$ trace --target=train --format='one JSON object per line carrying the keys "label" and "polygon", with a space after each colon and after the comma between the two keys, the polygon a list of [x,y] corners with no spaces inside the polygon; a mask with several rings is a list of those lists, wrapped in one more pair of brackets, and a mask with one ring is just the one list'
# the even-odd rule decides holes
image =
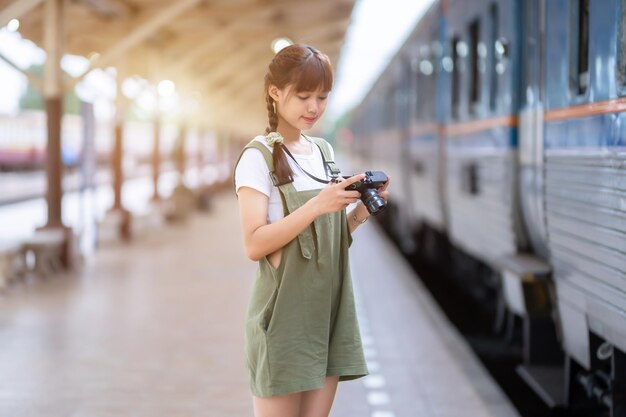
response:
{"label": "train", "polygon": [[353,137],[349,150],[357,170],[383,169],[392,179],[390,227],[405,252],[435,262],[447,261],[452,250],[480,266],[478,277],[463,277],[468,289],[478,294],[491,294],[495,308],[494,327],[503,331],[521,321],[522,353],[517,373],[550,407],[589,408],[598,414],[626,417],[626,0],[441,0],[435,2],[421,18],[360,103],[349,114],[347,126]]}
{"label": "train", "polygon": [[[0,115],[0,172],[31,171],[42,170],[45,166],[47,129],[45,112],[38,110],[28,110],[15,115]],[[93,129],[86,129],[85,115],[65,114],[62,121],[62,149],[61,158],[66,169],[76,169],[83,163],[85,156],[85,144],[88,137],[93,137],[93,157],[98,164],[106,167],[110,162],[114,139],[113,126],[111,120],[97,120]],[[124,133],[125,165],[130,169],[136,165],[149,164],[153,149],[154,125],[151,121],[130,120],[125,122]],[[174,122],[162,123],[160,144],[162,154],[167,157],[172,155],[179,133],[179,128]],[[188,144],[187,149],[188,157],[191,159],[196,151],[201,133],[195,129],[187,133]]]}

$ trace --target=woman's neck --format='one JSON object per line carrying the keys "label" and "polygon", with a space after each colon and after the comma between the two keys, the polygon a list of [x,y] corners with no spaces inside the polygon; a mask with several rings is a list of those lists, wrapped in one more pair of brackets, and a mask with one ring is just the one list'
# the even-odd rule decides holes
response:
{"label": "woman's neck", "polygon": [[296,129],[289,125],[285,126],[284,124],[279,123],[276,130],[283,136],[285,143],[291,143],[298,142],[300,138],[301,132],[300,130]]}

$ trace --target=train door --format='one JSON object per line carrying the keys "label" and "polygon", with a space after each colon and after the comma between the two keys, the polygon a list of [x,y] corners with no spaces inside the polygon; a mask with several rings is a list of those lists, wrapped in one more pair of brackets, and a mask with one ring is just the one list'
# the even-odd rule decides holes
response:
{"label": "train door", "polygon": [[[548,260],[547,237],[545,214],[544,185],[544,134],[543,130],[544,100],[544,87],[543,72],[544,28],[545,22],[543,0],[530,0],[525,2],[523,12],[524,16],[522,54],[525,58],[523,62],[521,80],[519,123],[519,152],[518,159],[519,169],[518,184],[520,192],[520,206],[526,233],[532,252],[544,260]],[[499,39],[497,49],[504,51],[506,47]],[[497,58],[501,59],[502,53]]]}
{"label": "train door", "polygon": [[399,82],[397,92],[397,109],[398,115],[397,119],[398,127],[398,146],[395,147],[400,153],[397,160],[399,169],[396,173],[394,183],[401,185],[398,189],[400,194],[398,200],[398,218],[393,221],[396,227],[396,233],[399,238],[402,249],[405,253],[412,252],[415,248],[412,235],[413,227],[415,222],[412,215],[411,194],[409,179],[409,174],[411,162],[409,155],[410,137],[410,125],[413,106],[411,100],[413,87],[410,56],[407,57],[401,56],[399,62]]}
{"label": "train door", "polygon": [[487,0],[468,2],[458,1],[451,2],[448,14],[448,36],[450,80],[450,119],[445,122],[446,182],[446,200],[448,220],[448,232],[452,243],[471,256],[492,267],[498,264],[500,258],[517,253],[519,237],[515,203],[515,186],[517,143],[517,121],[519,80],[519,7],[521,0]]}

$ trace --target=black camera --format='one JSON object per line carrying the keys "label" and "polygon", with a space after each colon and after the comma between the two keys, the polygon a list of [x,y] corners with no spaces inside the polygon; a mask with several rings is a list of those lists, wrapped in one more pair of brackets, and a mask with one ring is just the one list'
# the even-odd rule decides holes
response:
{"label": "black camera", "polygon": [[[365,177],[360,181],[352,184],[345,188],[348,191],[356,190],[361,194],[360,198],[370,214],[377,215],[386,208],[386,202],[379,194],[378,189],[387,183],[388,179],[387,175],[381,171],[365,171]],[[351,178],[343,176],[345,178]]]}

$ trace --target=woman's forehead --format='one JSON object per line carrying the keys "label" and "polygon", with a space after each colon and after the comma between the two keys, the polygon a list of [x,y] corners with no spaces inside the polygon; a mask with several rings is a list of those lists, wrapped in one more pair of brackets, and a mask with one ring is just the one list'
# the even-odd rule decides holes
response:
{"label": "woman's forehead", "polygon": [[297,93],[318,94],[327,94],[331,91],[328,90],[324,90],[321,85],[317,88],[313,90],[296,90],[295,85],[292,84],[287,86],[286,91],[293,94]]}

